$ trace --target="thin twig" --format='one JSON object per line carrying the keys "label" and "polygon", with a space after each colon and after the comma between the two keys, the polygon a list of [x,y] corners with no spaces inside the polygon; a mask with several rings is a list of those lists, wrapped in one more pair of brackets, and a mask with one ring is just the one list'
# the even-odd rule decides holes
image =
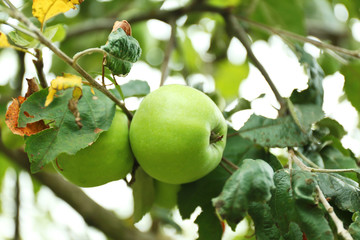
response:
{"label": "thin twig", "polygon": [[220,164],[220,166],[224,168],[225,172],[226,171],[231,175],[234,173],[224,164],[225,163],[221,161]]}
{"label": "thin twig", "polygon": [[83,51],[77,53],[73,56],[73,60],[74,64],[77,63],[78,60],[85,55],[91,54],[94,53],[98,53],[107,54],[105,55],[109,54],[107,52],[100,48],[91,48],[87,49]]}
{"label": "thin twig", "polygon": [[[75,70],[87,80],[90,84],[103,93],[113,101],[120,107],[130,120],[132,119],[133,115],[126,107],[125,104],[118,99],[108,90],[103,86],[97,82],[94,78],[79,65],[75,62],[44,36],[42,32],[25,16],[19,11],[16,8],[9,12],[10,16],[18,20],[26,25],[36,36],[39,41],[46,46],[56,55]],[[4,0],[7,1],[9,0]]]}
{"label": "thin twig", "polygon": [[319,198],[319,199],[324,206],[327,211],[332,219],[337,229],[337,231],[338,235],[342,236],[344,240],[353,240],[353,239],[349,232],[344,228],[343,223],[337,216],[334,211],[333,207],[329,204],[319,186],[317,185],[316,184],[316,188]]}
{"label": "thin twig", "polygon": [[175,47],[176,31],[176,26],[175,19],[171,19],[170,21],[171,29],[171,33],[169,41],[167,46],[165,52],[164,60],[161,67],[161,75],[160,86],[164,85],[164,83],[167,77],[168,77],[169,69],[169,63],[171,55]]}
{"label": "thin twig", "polygon": [[312,161],[300,152],[295,150],[294,151],[296,155],[297,155],[307,163],[313,167],[318,169],[321,168]]}
{"label": "thin twig", "polygon": [[274,94],[276,98],[280,105],[280,113],[283,114],[285,113],[287,108],[286,101],[281,96],[279,92],[264,67],[257,58],[253,52],[251,48],[251,44],[246,32],[240,24],[235,16],[231,14],[228,14],[223,16],[226,20],[228,26],[235,37],[238,38],[245,48],[247,52],[249,58],[258,69],[264,77]]}
{"label": "thin twig", "polygon": [[338,53],[356,58],[360,58],[360,51],[354,50],[350,50],[336,46],[317,40],[302,36],[295,33],[280,29],[279,29],[272,27],[250,20],[249,19],[240,17],[240,19],[256,27],[266,31],[277,35],[281,35],[289,37],[289,38],[303,42],[310,43],[322,49],[329,49]]}
{"label": "thin twig", "polygon": [[306,166],[302,161],[298,158],[293,149],[289,149],[290,156],[291,158],[295,163],[295,164],[299,166],[302,170],[310,172],[331,173],[337,173],[352,172],[357,173],[356,169],[328,169],[314,168]]}
{"label": "thin twig", "polygon": [[239,169],[239,167],[230,161],[223,157],[221,160],[223,162],[235,170]]}

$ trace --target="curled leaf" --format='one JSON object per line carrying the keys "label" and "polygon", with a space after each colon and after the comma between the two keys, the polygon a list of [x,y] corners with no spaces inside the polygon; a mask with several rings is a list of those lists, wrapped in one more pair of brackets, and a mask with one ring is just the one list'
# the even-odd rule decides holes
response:
{"label": "curled leaf", "polygon": [[[129,73],[133,63],[139,59],[141,55],[141,49],[139,44],[137,40],[131,36],[127,36],[128,29],[126,33],[121,27],[115,25],[114,26],[115,31],[111,32],[108,38],[108,42],[103,46],[100,47],[109,54],[106,57],[104,62],[106,67],[108,67],[114,75],[125,75]],[[117,25],[122,25],[126,26],[127,21],[126,23],[120,23]]]}
{"label": "curled leaf", "polygon": [[85,0],[33,0],[32,11],[33,16],[37,18],[40,22],[42,26],[47,20],[61,13],[64,13],[71,9],[76,9],[75,5],[77,5],[83,2]]}

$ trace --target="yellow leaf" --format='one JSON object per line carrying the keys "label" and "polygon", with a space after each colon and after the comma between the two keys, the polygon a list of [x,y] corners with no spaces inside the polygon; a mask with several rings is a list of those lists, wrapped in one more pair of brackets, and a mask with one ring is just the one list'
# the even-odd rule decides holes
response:
{"label": "yellow leaf", "polygon": [[59,76],[52,80],[49,88],[49,92],[46,99],[45,103],[45,107],[49,105],[52,102],[57,91],[64,90],[70,88],[74,88],[73,94],[73,98],[75,99],[79,99],[82,95],[82,78],[78,76],[70,74],[64,73],[64,75],[63,76]]}
{"label": "yellow leaf", "polygon": [[8,41],[6,34],[3,34],[5,33],[0,32],[0,48],[6,48],[11,47],[11,46]]}
{"label": "yellow leaf", "polygon": [[61,13],[64,13],[71,9],[76,9],[75,5],[82,3],[85,0],[33,0],[32,11],[33,16],[37,18],[40,22],[42,27],[43,26],[44,22],[53,17]]}

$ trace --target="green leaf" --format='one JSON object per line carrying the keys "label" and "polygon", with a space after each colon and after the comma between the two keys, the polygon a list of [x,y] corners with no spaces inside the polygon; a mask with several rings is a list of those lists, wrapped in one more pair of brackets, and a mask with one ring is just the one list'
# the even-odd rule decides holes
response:
{"label": "green leaf", "polygon": [[[276,27],[283,29],[289,30],[296,33],[303,35],[305,34],[305,19],[303,7],[303,2],[298,0],[276,1],[278,0],[261,0],[255,5],[253,4],[256,8],[251,17],[254,21],[259,22]],[[251,5],[253,1],[249,1]]]}
{"label": "green leaf", "polygon": [[271,196],[270,190],[274,187],[273,176],[273,169],[265,161],[261,160],[244,159],[241,165],[226,182],[221,194],[217,198],[213,199],[213,204],[222,219],[226,220],[229,225],[234,231],[237,224],[246,216],[249,205],[252,201],[259,202],[270,200]]}
{"label": "green leaf", "polygon": [[234,65],[227,61],[223,61],[217,65],[216,70],[214,75],[215,83],[216,88],[220,93],[228,102],[236,99],[239,95],[239,87],[242,81],[248,77],[249,71],[249,63],[247,62],[241,65]]}
{"label": "green leaf", "polygon": [[360,218],[359,216],[360,212],[358,212],[353,215],[355,215],[355,219],[353,223],[349,226],[349,230],[348,230],[350,234],[351,234],[354,239],[355,240],[360,240]]}
{"label": "green leaf", "polygon": [[271,210],[268,204],[259,202],[251,202],[248,210],[249,214],[254,222],[256,238],[259,240],[279,240],[280,238],[280,232],[276,225],[271,213]]}
{"label": "green leaf", "polygon": [[[358,167],[356,163],[356,159],[350,156],[346,156],[340,151],[338,149],[331,146],[326,146],[328,147],[323,148],[321,152],[320,153],[325,165],[325,168],[330,169],[348,169],[352,168],[354,169],[358,169]],[[354,180],[355,181],[357,180],[357,176],[356,173],[348,172],[344,173],[341,173],[341,175],[345,176]]]}
{"label": "green leaf", "polygon": [[91,92],[90,87],[84,86],[82,98],[78,102],[78,108],[83,126],[81,129],[77,126],[74,116],[68,108],[68,102],[72,97],[72,90],[66,90],[61,92],[54,100],[49,107],[44,107],[45,100],[48,93],[47,89],[42,90],[33,94],[21,105],[20,112],[22,113],[27,112],[27,114],[19,114],[19,127],[24,126],[28,123],[37,121],[42,119],[52,121],[53,127],[40,132],[27,138],[25,150],[27,152],[31,165],[31,171],[34,173],[39,171],[48,163],[55,159],[61,153],[74,154],[81,149],[86,147],[97,139],[99,132],[106,130],[110,127],[115,111],[115,104],[101,92],[95,89],[95,96]]}
{"label": "green leaf", "polygon": [[14,42],[15,45],[25,48],[33,48],[38,46],[39,45],[39,41],[35,39],[31,39],[33,38],[22,36],[25,35],[17,31],[13,31],[9,33],[8,36],[12,42]]}
{"label": "green leaf", "polygon": [[316,126],[319,128],[325,128],[329,130],[329,134],[332,135],[337,138],[340,139],[347,134],[347,132],[342,125],[335,120],[327,117],[316,123]]}
{"label": "green leaf", "polygon": [[132,97],[143,97],[150,93],[150,88],[147,82],[146,81],[136,80],[132,80],[128,82],[122,85],[121,84],[121,89],[125,98]]}
{"label": "green leaf", "polygon": [[221,224],[221,222],[214,211],[210,211],[214,208],[209,204],[209,205],[202,208],[203,211],[201,213],[197,218],[195,222],[199,227],[199,231],[198,229],[199,238],[196,240],[222,239],[221,238],[223,231]]}
{"label": "green leaf", "polygon": [[325,212],[317,205],[317,196],[315,187],[317,183],[316,176],[313,174],[308,172],[297,170],[292,170],[292,175],[285,171],[281,170],[275,173],[274,180],[276,188],[272,193],[272,198],[270,202],[270,206],[272,210],[272,213],[277,222],[277,225],[283,234],[289,233],[290,222],[294,222],[300,226],[301,231],[305,233],[308,239],[334,240],[329,224],[324,216]]}
{"label": "green leaf", "polygon": [[236,106],[232,109],[223,113],[225,118],[228,119],[235,113],[242,110],[251,109],[251,102],[243,98],[239,98]]}
{"label": "green leaf", "polygon": [[295,104],[315,104],[321,107],[323,103],[324,89],[323,91],[322,81],[324,78],[324,73],[320,66],[316,61],[316,59],[306,52],[305,52],[303,48],[298,45],[295,45],[297,52],[299,55],[299,62],[306,68],[307,74],[309,78],[308,83],[308,88],[301,92],[294,90],[291,95],[290,100]]}
{"label": "green leaf", "polygon": [[134,220],[135,223],[141,220],[144,215],[149,212],[155,200],[155,195],[154,182],[152,178],[148,175],[145,172],[140,166],[136,171],[135,175],[135,179],[136,179],[133,185],[132,185],[134,201],[134,212],[133,216]]}
{"label": "green leaf", "polygon": [[[5,176],[6,172],[10,166],[10,163],[7,157],[0,152],[0,195],[1,195],[3,183],[3,180]],[[0,215],[2,212],[2,204],[1,202],[2,198],[0,198]]]}
{"label": "green leaf", "polygon": [[46,37],[47,38],[53,42],[56,42],[61,41],[65,38],[66,34],[66,32],[64,26],[61,24],[55,24],[57,25],[50,26],[45,28],[44,34]]}
{"label": "green leaf", "polygon": [[355,62],[350,64],[349,64],[342,67],[340,71],[343,74],[345,78],[344,90],[348,99],[351,103],[356,109],[358,111],[360,111],[360,93],[359,95],[360,89],[360,80],[359,82],[360,74],[360,62]]}
{"label": "green leaf", "polygon": [[141,55],[141,49],[139,44],[137,40],[131,36],[126,35],[123,29],[120,28],[115,31],[110,33],[107,44],[100,47],[109,54],[106,58],[106,66],[111,70],[114,75],[125,75],[129,73],[133,63],[139,59]]}
{"label": "green leaf", "polygon": [[360,211],[360,189],[358,183],[348,178],[335,173],[317,173],[319,181],[319,185],[321,189],[325,196],[325,197],[330,198],[330,202],[332,203],[340,209],[352,212]]}
{"label": "green leaf", "polygon": [[207,2],[211,5],[213,5],[219,7],[233,7],[239,4],[243,0],[210,0]]}
{"label": "green leaf", "polygon": [[282,117],[275,119],[270,119],[260,116],[255,115],[253,114],[248,120],[245,124],[238,132],[242,137],[249,139],[255,143],[259,144],[266,147],[289,147],[300,146],[305,145],[308,141],[308,136],[302,132],[291,116]]}
{"label": "green leaf", "polygon": [[301,230],[298,224],[291,222],[289,225],[289,232],[285,234],[284,235],[284,239],[287,240],[304,240],[302,231]]}
{"label": "green leaf", "polygon": [[293,105],[293,111],[292,115],[294,119],[296,118],[298,125],[302,130],[305,133],[310,131],[313,123],[320,121],[324,116],[324,113],[321,106],[314,104],[295,104],[297,105]]}

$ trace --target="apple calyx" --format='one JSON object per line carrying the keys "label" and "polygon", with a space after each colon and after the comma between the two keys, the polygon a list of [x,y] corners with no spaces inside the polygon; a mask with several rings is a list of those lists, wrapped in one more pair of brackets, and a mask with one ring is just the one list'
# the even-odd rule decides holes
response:
{"label": "apple calyx", "polygon": [[221,135],[218,133],[213,132],[215,131],[211,131],[210,136],[210,144],[213,144],[219,141],[221,141],[224,136],[225,135]]}

